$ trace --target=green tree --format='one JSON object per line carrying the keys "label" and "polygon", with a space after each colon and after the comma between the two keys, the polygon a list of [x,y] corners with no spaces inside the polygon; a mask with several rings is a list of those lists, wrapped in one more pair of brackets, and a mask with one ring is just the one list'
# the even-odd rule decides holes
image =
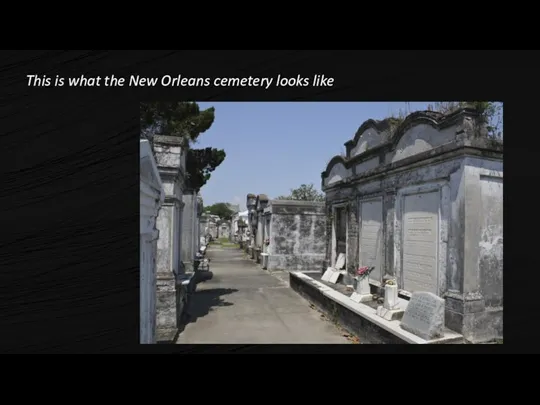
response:
{"label": "green tree", "polygon": [[229,208],[228,204],[221,202],[220,202],[207,207],[205,207],[205,212],[210,214],[219,216],[221,220],[229,220],[231,219],[234,212]]}
{"label": "green tree", "polygon": [[211,174],[224,160],[226,156],[226,151],[208,147],[201,149],[189,149],[186,159],[186,168],[188,180],[188,186],[198,191],[203,185],[207,183],[211,176]]}
{"label": "green tree", "polygon": [[[193,102],[142,102],[140,106],[140,117],[141,135],[152,141],[153,135],[164,135],[178,137],[185,141],[185,146],[189,146],[195,143],[200,135],[208,130],[214,122],[216,110],[212,107],[201,111],[197,103]],[[213,148],[195,149],[189,147],[186,159],[187,187],[197,191],[211,178],[211,173],[224,161],[226,154],[224,150]]]}
{"label": "green tree", "polygon": [[151,132],[158,135],[164,135],[184,138],[188,142],[190,141],[195,142],[200,134],[205,133],[212,125],[215,118],[215,111],[214,107],[201,111],[196,102],[151,102],[140,104],[140,117],[141,129],[143,133]]}
{"label": "green tree", "polygon": [[296,189],[291,189],[290,195],[286,196],[280,196],[276,198],[279,200],[291,200],[314,201],[325,201],[325,197],[324,193],[320,192],[315,188],[313,184],[305,185],[307,184],[303,184]]}

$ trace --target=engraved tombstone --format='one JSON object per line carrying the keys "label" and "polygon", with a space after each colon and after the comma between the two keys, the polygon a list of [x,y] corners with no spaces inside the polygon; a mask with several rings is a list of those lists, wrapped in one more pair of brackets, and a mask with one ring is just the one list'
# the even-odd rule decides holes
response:
{"label": "engraved tombstone", "polygon": [[401,328],[418,336],[426,340],[430,340],[439,337],[443,336],[444,322],[445,300],[429,292],[414,292],[412,296],[403,316],[401,323]]}
{"label": "engraved tombstone", "polygon": [[382,200],[371,201],[363,202],[360,207],[360,211],[361,225],[360,229],[359,258],[362,266],[376,266],[369,276],[370,279],[380,282],[382,278],[380,264],[377,259],[380,253],[380,238],[382,227]]}
{"label": "engraved tombstone", "polygon": [[438,192],[431,192],[405,196],[404,202],[402,267],[404,280],[403,289],[410,292],[420,291],[437,292],[438,265],[438,237],[439,207],[440,197]]}

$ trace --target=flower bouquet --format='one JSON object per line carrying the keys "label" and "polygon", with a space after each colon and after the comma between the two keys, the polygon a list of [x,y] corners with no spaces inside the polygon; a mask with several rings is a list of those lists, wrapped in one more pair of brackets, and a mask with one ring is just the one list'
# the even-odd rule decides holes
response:
{"label": "flower bouquet", "polygon": [[354,279],[355,280],[354,285],[353,283],[357,296],[359,293],[363,300],[371,299],[371,290],[369,281],[368,277],[370,273],[374,270],[374,266],[359,266],[356,271],[356,275]]}
{"label": "flower bouquet", "polygon": [[369,276],[369,274],[373,271],[375,267],[373,266],[362,266],[357,269],[357,280],[360,281]]}

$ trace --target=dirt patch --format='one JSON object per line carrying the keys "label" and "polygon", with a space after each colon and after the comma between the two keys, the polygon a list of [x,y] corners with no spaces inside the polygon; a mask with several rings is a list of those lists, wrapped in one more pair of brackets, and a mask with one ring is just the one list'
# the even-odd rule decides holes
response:
{"label": "dirt patch", "polygon": [[340,332],[344,338],[345,337],[351,344],[361,344],[360,339],[356,336],[350,333],[340,326],[338,323],[331,320],[314,305],[310,303],[310,308],[316,310],[320,315],[321,320],[332,323]]}

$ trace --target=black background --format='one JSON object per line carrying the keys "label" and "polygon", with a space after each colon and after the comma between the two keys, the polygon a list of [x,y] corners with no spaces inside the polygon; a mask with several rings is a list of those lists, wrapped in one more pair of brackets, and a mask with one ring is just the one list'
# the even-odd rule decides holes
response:
{"label": "black background", "polygon": [[[537,352],[536,314],[538,293],[529,294],[537,276],[538,226],[535,192],[538,185],[538,126],[539,108],[538,51],[175,51],[17,51],[0,52],[0,307],[0,353],[404,353],[530,353]],[[412,101],[481,100],[504,101],[505,159],[505,312],[505,337],[503,345],[418,346],[364,345],[224,345],[220,346],[204,345],[139,345],[139,158],[139,101],[166,100],[205,101]],[[166,74],[200,77],[287,76],[322,74],[335,78],[332,88],[238,88],[28,87],[26,74],[74,77],[81,75],[140,75],[161,77]]]}

